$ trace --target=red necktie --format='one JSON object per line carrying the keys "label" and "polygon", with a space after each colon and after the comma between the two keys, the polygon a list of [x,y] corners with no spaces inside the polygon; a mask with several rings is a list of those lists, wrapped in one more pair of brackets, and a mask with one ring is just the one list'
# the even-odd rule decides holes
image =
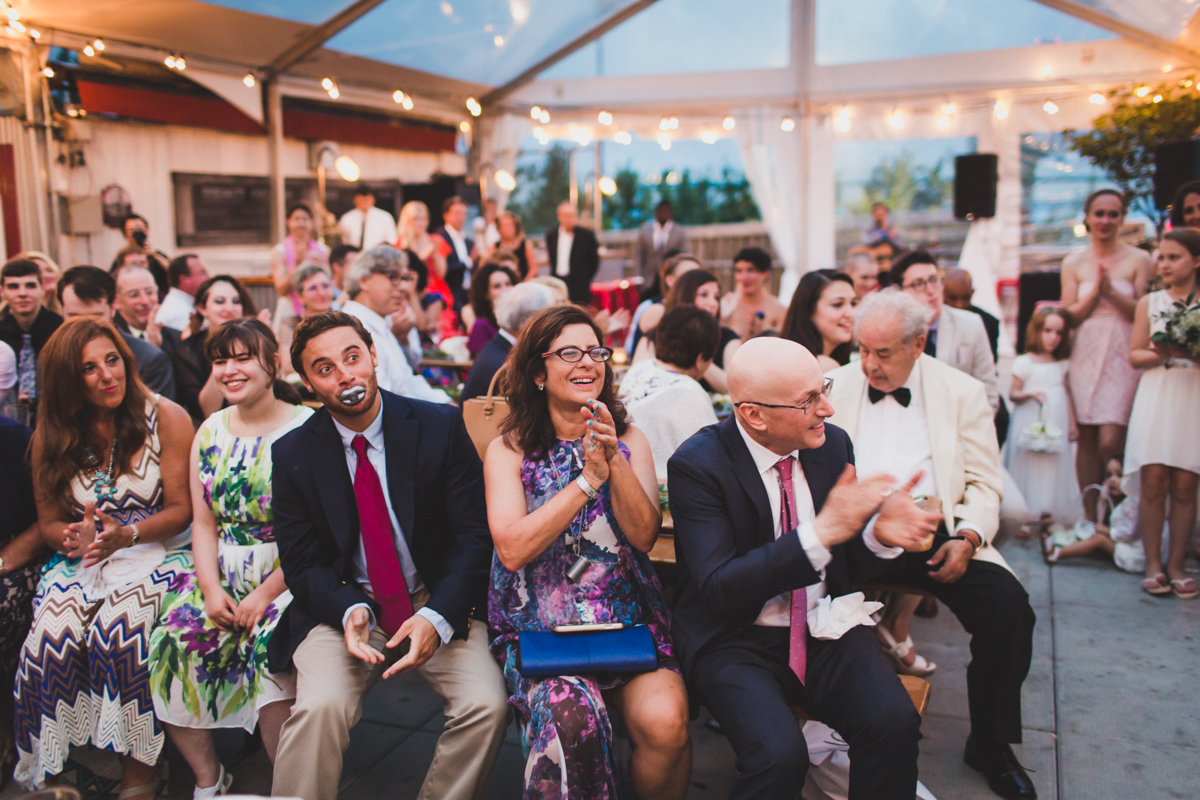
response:
{"label": "red necktie", "polygon": [[[789,666],[804,685],[806,666],[807,610],[807,592],[805,588],[799,588],[792,592],[790,615],[789,656]],[[781,517],[782,529],[785,535],[797,526],[793,480],[793,471],[794,457],[789,456],[776,463],[774,467],[778,474],[781,488]]]}
{"label": "red necktie", "polygon": [[367,457],[368,442],[363,435],[356,435],[351,445],[358,458],[354,478],[354,489],[368,576],[376,601],[381,607],[379,624],[389,635],[394,634],[413,613],[412,603],[402,569],[382,487],[378,475]]}

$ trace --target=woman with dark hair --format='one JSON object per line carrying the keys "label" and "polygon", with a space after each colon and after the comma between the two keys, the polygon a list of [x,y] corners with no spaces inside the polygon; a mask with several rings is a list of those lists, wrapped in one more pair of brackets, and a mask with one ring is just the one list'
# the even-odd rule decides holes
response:
{"label": "woman with dark hair", "polygon": [[227,788],[231,780],[216,757],[210,729],[240,727],[251,733],[259,725],[269,759],[273,762],[281,729],[295,697],[294,675],[269,671],[266,645],[292,595],[285,585],[273,533],[271,444],[311,416],[292,386],[281,379],[282,361],[274,336],[262,321],[242,318],[224,323],[207,338],[206,350],[215,380],[228,407],[203,422],[191,447],[190,478],[193,513],[192,544],[195,569],[176,579],[150,642],[151,686],[156,714],[180,750],[201,756],[189,763],[197,779],[196,798],[213,796],[200,787]]}
{"label": "woman with dark hair", "polygon": [[499,261],[489,261],[480,267],[472,277],[472,283],[469,292],[470,304],[474,312],[475,318],[467,343],[468,350],[473,358],[497,333],[499,329],[495,316],[494,303],[503,293],[520,281],[519,276],[510,266]]}
{"label": "woman with dark hair", "polygon": [[520,217],[511,211],[506,211],[497,216],[496,227],[500,240],[494,244],[487,256],[491,260],[498,251],[512,252],[516,261],[516,270],[522,282],[536,276],[538,271],[535,251],[533,245],[526,236]]}
{"label": "woman with dark hair", "polygon": [[1200,228],[1200,181],[1188,181],[1181,185],[1177,191],[1171,206],[1170,217],[1171,224],[1173,229],[1178,229],[1186,227],[1195,228]]}
{"label": "woman with dark hair", "polygon": [[[694,269],[686,272],[677,279],[664,304],[667,311],[678,305],[695,305],[719,320],[721,294],[719,281],[715,275],[704,269]],[[719,329],[718,345],[713,358],[701,381],[701,385],[706,391],[727,392],[726,365],[743,342],[734,330],[722,325]]]}
{"label": "woman with dark hair", "polygon": [[1121,242],[1117,237],[1127,209],[1125,195],[1114,189],[1101,189],[1090,194],[1084,204],[1085,226],[1092,236],[1089,247],[1072,252],[1063,260],[1061,270],[1061,305],[1076,330],[1068,372],[1068,383],[1077,422],[1076,479],[1083,496],[1086,523],[1095,523],[1096,496],[1089,494],[1087,487],[1103,484],[1105,463],[1120,456],[1125,449],[1126,429],[1140,375],[1129,360],[1134,313],[1139,298],[1144,295],[1151,273],[1151,261],[1147,252]]}
{"label": "woman with dark hair", "polygon": [[853,336],[854,312],[857,302],[853,280],[844,273],[829,269],[817,269],[803,275],[794,293],[783,323],[780,335],[804,346],[816,357],[824,372],[849,363]]}
{"label": "woman with dark hair", "polygon": [[16,737],[20,759],[15,776],[27,788],[39,787],[62,770],[72,747],[90,745],[120,753],[124,771],[119,798],[149,800],[157,793],[156,764],[165,739],[150,705],[150,666],[147,659],[148,640],[170,586],[193,566],[183,534],[192,520],[186,472],[192,427],[185,411],[167,399],[149,393],[139,379],[134,358],[116,328],[90,315],[64,322],[42,350],[40,361],[45,387],[32,446],[32,467],[40,530],[46,544],[57,552],[44,570],[34,600],[34,623],[20,655],[15,689]]}
{"label": "woman with dark hair", "polygon": [[[484,458],[488,516],[496,549],[489,600],[489,621],[494,637],[491,648],[502,667],[528,755],[524,797],[530,800],[553,796],[594,798],[618,796],[609,706],[619,710],[634,743],[632,779],[638,797],[682,798],[687,788],[691,759],[686,692],[672,650],[668,609],[648,557],[662,524],[653,459],[646,435],[630,424],[624,407],[614,394],[609,348],[601,346],[601,333],[584,308],[566,305],[548,308],[529,322],[505,363],[510,414]],[[522,631],[543,631],[584,622],[648,625],[656,648],[658,669],[634,676],[605,674],[533,679],[521,675],[517,642]]]}
{"label": "woman with dark hair", "polygon": [[329,248],[319,240],[318,224],[309,206],[303,203],[296,203],[287,210],[286,220],[288,235],[272,249],[270,262],[272,277],[280,298],[276,311],[274,323],[277,328],[283,319],[292,316],[299,317],[303,315],[303,307],[293,282],[293,274],[299,268],[311,262],[329,268]]}
{"label": "woman with dark hair", "polygon": [[[1173,593],[1180,599],[1195,599],[1200,593],[1195,580],[1184,573],[1184,563],[1195,520],[1200,479],[1200,425],[1196,413],[1200,389],[1200,359],[1175,347],[1154,341],[1153,335],[1166,331],[1166,319],[1177,306],[1195,305],[1200,265],[1200,231],[1185,227],[1165,233],[1160,244],[1158,268],[1164,287],[1137,301],[1129,360],[1134,367],[1146,370],[1138,387],[1130,420],[1128,442],[1123,462],[1126,495],[1137,496],[1140,528],[1146,557],[1143,589],[1152,596]],[[1169,548],[1164,574],[1160,539],[1165,518],[1170,522]]]}
{"label": "woman with dark hair", "polygon": [[258,312],[254,302],[240,281],[230,275],[218,275],[210,278],[198,287],[195,297],[195,307],[186,335],[172,355],[176,384],[176,395],[197,425],[222,406],[221,391],[211,377],[211,367],[205,351],[207,338],[212,330],[224,323],[238,318],[259,316],[261,322],[269,322],[269,311]]}

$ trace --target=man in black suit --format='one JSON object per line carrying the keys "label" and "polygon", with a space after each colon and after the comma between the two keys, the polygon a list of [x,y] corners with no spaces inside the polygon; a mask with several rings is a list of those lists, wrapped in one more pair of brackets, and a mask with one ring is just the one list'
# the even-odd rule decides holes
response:
{"label": "man in black suit", "polygon": [[155,346],[172,358],[182,340],[181,331],[156,322],[155,316],[159,307],[158,292],[153,276],[147,268],[136,265],[125,265],[111,273],[116,285],[116,293],[113,303],[113,323],[121,331]]}
{"label": "man in black suit", "polygon": [[545,237],[551,274],[567,282],[569,299],[574,303],[586,306],[591,302],[591,283],[599,267],[599,245],[595,233],[589,229],[578,226],[578,211],[571,202],[562,202],[557,209],[558,226],[548,231]]}
{"label": "man in black suit", "polygon": [[[528,282],[519,284],[503,293],[496,301],[494,310],[500,330],[477,355],[464,383],[460,399],[464,402],[476,396],[486,395],[493,376],[503,367],[509,353],[526,324],[541,311],[555,304],[555,295],[547,286]],[[503,392],[497,388],[498,394]]]}
{"label": "man in black suit", "polygon": [[[419,797],[474,799],[491,771],[507,725],[506,689],[499,668],[488,650],[486,611],[493,548],[487,521],[481,463],[457,409],[379,391],[375,377],[376,355],[370,334],[356,318],[337,310],[303,319],[294,332],[291,363],[325,408],[273,444],[273,510],[281,564],[293,597],[267,647],[272,672],[295,670],[298,697],[282,729],[274,769],[274,794],[313,800],[335,800],[350,730],[361,716],[363,699],[377,680],[416,669],[445,700],[448,720]],[[356,386],[362,396],[340,399]]]}
{"label": "man in black suit", "polygon": [[[64,272],[57,285],[57,293],[65,319],[87,315],[98,316],[112,323],[115,283],[110,275],[102,269],[91,266],[75,266]],[[124,331],[118,331],[133,354],[140,379],[150,390],[171,400],[175,399],[175,381],[171,360],[161,349]]]}
{"label": "man in black suit", "polygon": [[736,413],[722,423],[702,429],[678,449],[667,465],[675,530],[678,587],[672,630],[686,681],[694,696],[708,707],[736,750],[738,771],[729,798],[794,798],[808,768],[807,743],[788,706],[797,705],[836,730],[850,746],[849,800],[910,800],[916,791],[920,717],[869,629],[854,626],[837,638],[816,638],[807,629],[807,613],[825,597],[849,594],[852,581],[870,579],[907,548],[914,549],[936,529],[940,516],[921,511],[906,494],[914,481],[893,490],[894,478],[882,475],[855,481],[852,446],[844,431],[824,422],[832,413],[827,384],[814,357],[804,347],[784,339],[762,338],[746,342],[729,365],[728,380]]}
{"label": "man in black suit", "polygon": [[459,196],[453,196],[443,202],[443,226],[436,233],[448,246],[450,251],[446,258],[446,272],[445,279],[453,295],[456,312],[469,302],[469,291],[471,275],[473,270],[474,241],[466,235],[467,206]]}

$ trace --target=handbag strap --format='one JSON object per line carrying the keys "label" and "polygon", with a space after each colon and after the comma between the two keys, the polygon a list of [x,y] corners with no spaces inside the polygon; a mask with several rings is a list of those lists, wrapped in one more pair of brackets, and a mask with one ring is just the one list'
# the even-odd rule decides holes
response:
{"label": "handbag strap", "polygon": [[497,381],[504,371],[503,365],[493,376],[489,384],[486,397],[484,409],[485,413],[489,415],[492,413],[495,402],[494,392]]}

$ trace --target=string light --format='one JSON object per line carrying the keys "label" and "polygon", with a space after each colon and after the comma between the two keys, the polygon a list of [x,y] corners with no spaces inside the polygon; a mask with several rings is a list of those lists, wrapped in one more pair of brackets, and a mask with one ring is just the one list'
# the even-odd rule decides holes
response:
{"label": "string light", "polygon": [[16,9],[12,7],[8,7],[6,10],[6,14],[9,20],[13,21],[17,21],[19,18],[19,13]]}
{"label": "string light", "polygon": [[715,132],[708,131],[702,132],[701,139],[705,144],[715,144],[718,138]]}
{"label": "string light", "polygon": [[614,140],[618,143],[624,145],[630,145],[632,142],[632,135],[626,131],[619,131],[614,135]]}
{"label": "string light", "polygon": [[29,34],[32,39],[37,40],[41,38],[41,32],[35,29],[30,29]]}
{"label": "string light", "polygon": [[943,106],[942,111],[943,115],[947,116],[951,116],[955,114],[957,110],[953,103],[947,103]]}
{"label": "string light", "polygon": [[609,196],[616,194],[618,188],[614,179],[608,176],[602,176],[598,182],[598,186],[602,194]]}
{"label": "string light", "polygon": [[24,25],[14,20],[10,20],[8,24],[9,28],[19,33],[24,33],[26,29]]}
{"label": "string light", "polygon": [[1145,97],[1150,91],[1148,86],[1140,86],[1135,90],[1135,95],[1140,98]]}
{"label": "string light", "polygon": [[174,69],[176,64],[175,57],[168,55],[164,60],[164,65],[171,69]]}
{"label": "string light", "polygon": [[784,117],[781,121],[780,126],[782,131],[787,132],[791,132],[795,127],[795,121],[790,117]]}
{"label": "string light", "polygon": [[847,132],[851,129],[850,116],[850,109],[848,106],[844,106],[840,110],[834,123],[835,127],[842,132]]}
{"label": "string light", "polygon": [[324,78],[321,82],[322,88],[327,91],[333,89],[334,85],[333,81],[328,78]]}
{"label": "string light", "polygon": [[666,151],[670,150],[671,146],[671,141],[669,136],[666,132],[658,134],[657,140],[663,150]]}
{"label": "string light", "polygon": [[1162,72],[1165,73],[1169,73],[1173,70],[1173,66],[1171,64],[1167,64],[1162,67]]}
{"label": "string light", "polygon": [[460,121],[459,127],[460,131],[467,134],[470,130],[470,124],[467,120]]}
{"label": "string light", "polygon": [[603,125],[607,126],[613,124],[613,116],[610,112],[601,110],[598,115],[598,122]]}
{"label": "string light", "polygon": [[679,121],[677,117],[672,116],[669,120],[669,125],[671,130],[678,129],[679,125]]}
{"label": "string light", "polygon": [[49,66],[45,66],[42,71],[43,75],[47,78],[54,78],[55,74],[54,70]]}
{"label": "string light", "polygon": [[1007,117],[1009,113],[1007,108],[1003,101],[997,100],[994,106],[994,114],[997,120],[1003,120]]}
{"label": "string light", "polygon": [[244,85],[249,88],[253,88],[256,84],[256,80],[254,75],[248,72],[243,79]]}
{"label": "string light", "polygon": [[86,45],[82,51],[86,56],[91,57],[95,56],[96,53],[94,49],[91,45]]}
{"label": "string light", "polygon": [[328,93],[331,99],[338,99],[340,96],[340,92],[336,85]]}
{"label": "string light", "polygon": [[186,62],[183,56],[177,56],[175,60],[175,68],[180,71],[186,70]]}
{"label": "string light", "polygon": [[503,169],[498,169],[494,175],[494,179],[497,186],[502,190],[508,192],[512,192],[516,187],[515,177],[509,172]]}
{"label": "string light", "polygon": [[1049,77],[1052,71],[1051,67],[1048,65],[1042,67],[1041,72],[1042,77]]}
{"label": "string light", "polygon": [[505,43],[505,38],[501,35],[496,35],[493,40],[496,47],[499,48],[503,47]]}
{"label": "string light", "polygon": [[670,128],[670,120],[666,117],[662,117],[659,124],[660,131],[668,131]]}
{"label": "string light", "polygon": [[735,119],[731,116],[726,116],[722,122],[722,126],[725,130],[730,131],[734,129],[736,123]]}
{"label": "string light", "polygon": [[547,109],[542,109],[540,113],[539,120],[542,124],[548,124],[550,121],[550,115]]}
{"label": "string light", "polygon": [[943,114],[937,119],[937,123],[938,127],[942,128],[946,128],[950,125],[952,120],[949,116]]}
{"label": "string light", "polygon": [[1163,99],[1163,95],[1159,94],[1157,94],[1152,98],[1152,102],[1156,104],[1161,102]]}
{"label": "string light", "polygon": [[1092,94],[1089,98],[1089,103],[1096,105],[1104,105],[1106,102],[1106,98],[1102,93],[1097,92]]}
{"label": "string light", "polygon": [[540,127],[534,127],[533,134],[540,144],[544,146],[549,143],[549,138],[545,131]]}
{"label": "string light", "polygon": [[896,108],[887,119],[889,125],[898,130],[902,129],[905,126],[906,122],[901,112]]}
{"label": "string light", "polygon": [[539,120],[542,112],[541,107],[536,105],[531,108],[530,114],[531,118],[536,121]]}
{"label": "string light", "polygon": [[403,91],[399,90],[394,91],[392,96],[395,103],[402,104],[405,96]]}
{"label": "string light", "polygon": [[478,101],[473,97],[468,97],[466,101],[466,106],[471,115],[476,117],[481,116],[482,108]]}
{"label": "string light", "polygon": [[97,39],[93,41],[92,46],[98,51],[105,51],[105,43],[101,39]]}
{"label": "string light", "polygon": [[1047,114],[1052,115],[1056,114],[1059,110],[1059,106],[1052,101],[1048,100],[1043,104],[1043,109]]}
{"label": "string light", "polygon": [[406,110],[412,110],[414,104],[412,99],[410,95],[405,94],[402,104],[402,107]]}

